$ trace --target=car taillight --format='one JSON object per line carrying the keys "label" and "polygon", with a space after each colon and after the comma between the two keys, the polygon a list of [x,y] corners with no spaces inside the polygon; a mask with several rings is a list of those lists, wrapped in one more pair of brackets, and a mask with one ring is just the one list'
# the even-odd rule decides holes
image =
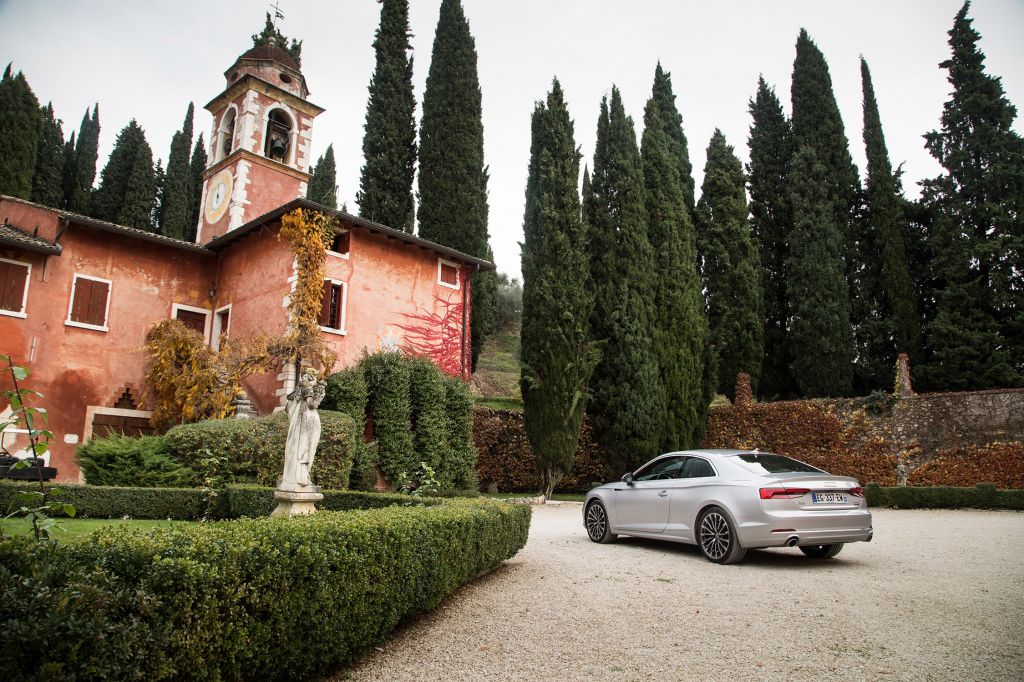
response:
{"label": "car taillight", "polygon": [[864,491],[863,487],[852,487],[848,492],[852,495],[859,497],[864,497]]}
{"label": "car taillight", "polygon": [[804,488],[788,488],[782,487],[778,488],[760,488],[760,499],[775,499],[779,498],[786,499],[792,499],[800,497],[810,492],[810,489]]}

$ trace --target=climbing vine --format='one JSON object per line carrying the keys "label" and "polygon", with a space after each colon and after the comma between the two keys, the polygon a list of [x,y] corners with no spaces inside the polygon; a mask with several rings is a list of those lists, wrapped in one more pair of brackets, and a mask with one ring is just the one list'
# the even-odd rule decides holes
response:
{"label": "climbing vine", "polygon": [[331,370],[337,357],[324,340],[319,327],[325,273],[326,251],[330,245],[339,222],[335,217],[316,211],[299,208],[283,216],[278,238],[288,242],[295,254],[297,265],[297,279],[294,290],[290,293],[288,308],[290,319],[289,329],[282,341],[287,354],[283,359],[293,362],[305,362],[312,365],[319,365],[325,373]]}

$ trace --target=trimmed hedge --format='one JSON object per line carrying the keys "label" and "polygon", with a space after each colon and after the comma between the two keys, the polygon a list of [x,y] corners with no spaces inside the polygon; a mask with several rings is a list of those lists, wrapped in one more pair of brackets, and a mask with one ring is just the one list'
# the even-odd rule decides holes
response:
{"label": "trimmed hedge", "polygon": [[[70,484],[59,484],[60,500],[75,505],[77,518],[110,518],[198,520],[204,518],[209,502],[207,491],[200,489],[112,487]],[[254,518],[268,516],[276,506],[272,488],[253,486],[230,486],[219,490],[210,511],[213,519],[231,519],[246,516]],[[342,511],[377,508],[395,505],[429,505],[438,503],[435,499],[398,494],[373,493],[337,490],[323,490],[324,500],[316,504],[318,508],[330,511]],[[30,484],[0,481],[0,511],[7,510],[17,492],[32,489]]]}
{"label": "trimmed hedge", "polygon": [[353,461],[348,488],[354,490],[374,491],[377,480],[377,472],[371,455],[364,441],[364,434],[359,431],[364,430],[368,403],[368,390],[362,366],[354,366],[328,376],[325,397],[321,405],[321,409],[341,412],[349,415],[353,420],[356,430],[354,446]]}
{"label": "trimmed hedge", "polygon": [[401,620],[436,606],[461,585],[517,554],[527,540],[531,511],[529,506],[474,500],[454,500],[430,507],[400,507],[343,513],[322,512],[308,517],[221,522],[141,533],[124,528],[100,530],[86,543],[34,542],[24,536],[0,541],[0,613],[5,645],[0,650],[0,666],[9,680],[305,679],[331,671],[382,640]]}
{"label": "trimmed hedge", "polygon": [[[234,483],[256,483],[267,486],[274,486],[282,471],[288,424],[287,415],[282,412],[270,416],[251,419],[222,419],[175,426],[164,437],[168,452],[177,459],[198,470],[202,459],[210,457],[221,457],[227,461],[227,481]],[[322,432],[311,474],[314,482],[324,488],[343,489],[348,487],[356,436],[354,422],[348,415],[337,412],[319,410]]]}
{"label": "trimmed hedge", "polygon": [[146,436],[132,437],[119,434],[113,434],[105,437],[95,438],[76,448],[77,462],[87,481],[92,485],[156,487],[187,487],[200,484],[200,473],[168,455],[163,436]]}
{"label": "trimmed hedge", "polygon": [[979,484],[974,487],[950,487],[944,486],[922,487],[915,486],[883,487],[870,482],[865,487],[865,495],[870,506],[906,509],[924,508],[945,509],[967,508],[1024,510],[1024,490],[1016,489],[998,489],[992,484]]}
{"label": "trimmed hedge", "polygon": [[1024,442],[1017,441],[951,449],[940,452],[930,460],[911,472],[907,482],[911,485],[934,485],[959,486],[982,483],[991,483],[1001,488],[1024,488]]}

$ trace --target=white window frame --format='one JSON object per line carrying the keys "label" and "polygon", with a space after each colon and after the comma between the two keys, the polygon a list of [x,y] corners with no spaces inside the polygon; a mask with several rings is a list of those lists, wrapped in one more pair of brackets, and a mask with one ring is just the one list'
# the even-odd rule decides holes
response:
{"label": "white window frame", "polygon": [[[68,310],[65,325],[73,327],[105,332],[109,332],[109,313],[112,296],[112,280],[96,276],[74,273],[71,294],[69,298]],[[96,325],[74,321],[71,318],[75,297],[77,290],[77,281],[80,279],[103,282],[108,285],[108,293],[104,315],[104,325]]]}
{"label": "white window frame", "polygon": [[347,290],[348,286],[347,282],[330,278],[325,278],[324,281],[341,286],[341,307],[339,324],[341,326],[337,329],[331,327],[320,325],[320,330],[327,333],[343,336],[346,336],[347,302]]}
{"label": "white window frame", "polygon": [[204,308],[187,305],[186,304],[172,303],[171,319],[177,319],[177,311],[182,310],[205,314],[204,335],[204,340],[209,345],[212,320],[212,310]]}
{"label": "white window frame", "polygon": [[26,266],[28,269],[26,276],[25,285],[23,293],[23,298],[20,311],[13,311],[0,309],[0,315],[14,317],[23,319],[27,317],[27,303],[28,291],[31,280],[32,264],[28,262],[19,261],[0,257],[0,261],[22,266]]}
{"label": "white window frame", "polygon": [[346,229],[342,229],[339,234],[342,233],[349,233],[349,251],[346,253],[342,253],[331,250],[328,246],[327,251],[326,251],[328,255],[348,260],[350,258],[352,247],[351,234],[351,230]]}
{"label": "white window frame", "polygon": [[[210,344],[214,351],[220,351],[219,341],[221,334],[230,336],[230,328],[232,315],[231,312],[232,304],[228,304],[214,310],[211,325]],[[228,322],[226,330],[219,327],[219,315],[224,312],[228,312]]]}
{"label": "white window frame", "polygon": [[[440,258],[438,258],[437,275],[437,283],[442,286],[456,290],[461,289],[461,275],[459,266],[457,263]],[[456,280],[455,284],[451,284],[447,283],[442,280],[442,271],[443,265],[447,265],[453,267],[456,273]]]}

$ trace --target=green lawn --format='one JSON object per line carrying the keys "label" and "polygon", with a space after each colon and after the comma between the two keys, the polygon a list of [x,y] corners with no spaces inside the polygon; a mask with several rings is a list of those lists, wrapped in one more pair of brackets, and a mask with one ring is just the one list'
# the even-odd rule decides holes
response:
{"label": "green lawn", "polygon": [[[483,493],[481,496],[494,499],[507,499],[527,497],[533,497],[539,494],[535,492],[521,492],[519,493]],[[585,494],[562,493],[555,493],[551,500],[555,501],[583,502]]]}
{"label": "green lawn", "polygon": [[522,412],[524,408],[521,399],[513,397],[482,397],[477,397],[475,401],[477,405],[493,409],[504,410],[509,410],[518,412]]}
{"label": "green lawn", "polygon": [[[112,526],[127,527],[142,531],[157,528],[170,527],[192,523],[187,521],[151,520],[93,519],[60,519],[58,528],[51,534],[56,540],[75,542],[81,541],[98,529]],[[5,535],[28,535],[32,533],[31,523],[25,518],[3,520],[3,531]]]}

